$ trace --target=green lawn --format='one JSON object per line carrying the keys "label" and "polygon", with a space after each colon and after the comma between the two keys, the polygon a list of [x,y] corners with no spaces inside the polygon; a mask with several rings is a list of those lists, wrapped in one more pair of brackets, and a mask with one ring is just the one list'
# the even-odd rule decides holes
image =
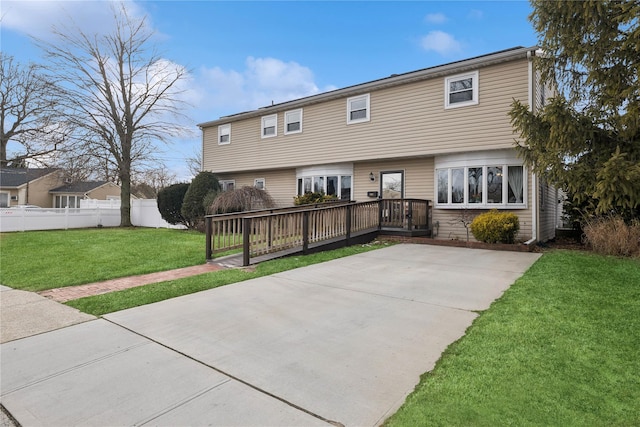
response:
{"label": "green lawn", "polygon": [[449,347],[432,372],[424,375],[415,390],[396,414],[386,421],[387,427],[398,426],[625,426],[640,425],[640,261],[605,257],[577,251],[554,251],[547,253],[497,301],[473,323],[463,338]]}
{"label": "green lawn", "polygon": [[205,263],[205,236],[200,233],[180,230],[140,228],[105,228],[97,229],[38,231],[7,233],[0,234],[0,283],[13,288],[35,291],[87,283],[201,264]]}
{"label": "green lawn", "polygon": [[98,316],[108,313],[159,301],[246,280],[276,273],[347,256],[365,252],[390,245],[387,243],[383,244],[376,242],[364,245],[356,245],[339,249],[312,254],[295,256],[263,262],[250,269],[237,269],[223,270],[171,281],[163,282],[95,296],[83,298],[67,302],[66,304],[87,313]]}

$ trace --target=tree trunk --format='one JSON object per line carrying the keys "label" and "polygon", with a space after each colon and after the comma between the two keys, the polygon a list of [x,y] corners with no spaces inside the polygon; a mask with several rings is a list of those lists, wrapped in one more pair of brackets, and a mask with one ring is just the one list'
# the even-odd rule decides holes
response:
{"label": "tree trunk", "polygon": [[132,227],[131,216],[131,181],[130,162],[123,162],[120,172],[121,188],[121,205],[120,210],[121,218],[120,227]]}

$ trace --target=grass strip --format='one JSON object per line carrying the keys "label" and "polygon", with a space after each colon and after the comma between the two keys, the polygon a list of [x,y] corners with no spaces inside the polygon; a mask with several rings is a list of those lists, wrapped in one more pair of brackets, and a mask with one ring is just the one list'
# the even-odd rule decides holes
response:
{"label": "grass strip", "polygon": [[640,363],[640,264],[638,260],[607,257],[576,251],[553,251],[545,254],[498,300],[477,318],[464,337],[449,347],[431,372],[425,374],[399,411],[385,422],[386,427],[407,426],[441,426],[550,425],[559,426],[614,425],[618,426],[637,425],[640,418]]}
{"label": "grass strip", "polygon": [[97,316],[125,309],[152,303],[225,285],[319,263],[384,247],[391,243],[372,242],[372,244],[358,245],[307,255],[301,255],[272,260],[260,263],[253,269],[238,269],[222,270],[177,280],[162,282],[90,297],[69,301],[65,304],[87,313]]}
{"label": "grass strip", "polygon": [[168,229],[134,228],[103,228],[95,229],[36,231],[0,234],[0,283],[13,288],[31,291],[38,291],[60,287],[70,286],[197,265],[205,262],[205,236],[198,232]]}

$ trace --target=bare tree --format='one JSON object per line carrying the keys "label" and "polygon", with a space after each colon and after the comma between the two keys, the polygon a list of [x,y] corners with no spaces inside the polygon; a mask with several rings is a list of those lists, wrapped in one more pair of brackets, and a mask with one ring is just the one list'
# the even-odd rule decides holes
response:
{"label": "bare tree", "polygon": [[201,150],[194,150],[191,156],[186,158],[187,166],[189,171],[194,177],[203,170],[202,167],[202,154]]}
{"label": "bare tree", "polygon": [[[45,78],[37,65],[31,64],[24,66],[14,61],[13,57],[0,52],[0,166],[6,166],[10,164],[21,164],[27,159],[42,157],[54,153],[65,140],[65,136],[70,130],[66,123],[57,119],[58,105],[57,90],[56,86],[52,81]],[[7,147],[10,141],[22,146],[18,151],[10,156]]]}
{"label": "bare tree", "polygon": [[130,201],[132,172],[136,165],[147,162],[153,153],[155,142],[168,142],[171,137],[179,134],[181,129],[178,124],[182,105],[180,83],[187,75],[186,69],[160,57],[151,40],[153,33],[147,26],[144,19],[133,19],[123,6],[114,10],[114,30],[105,36],[88,34],[78,28],[53,31],[58,39],[51,43],[39,41],[50,64],[50,70],[65,88],[64,104],[66,116],[77,128],[75,136],[93,156],[116,165],[118,182],[121,186],[121,226],[131,226]]}
{"label": "bare tree", "polygon": [[146,190],[141,193],[147,198],[155,198],[160,190],[169,186],[177,182],[177,178],[176,174],[170,171],[166,166],[160,165],[155,168],[143,170],[139,172],[135,172],[132,179],[138,191],[143,188]]}

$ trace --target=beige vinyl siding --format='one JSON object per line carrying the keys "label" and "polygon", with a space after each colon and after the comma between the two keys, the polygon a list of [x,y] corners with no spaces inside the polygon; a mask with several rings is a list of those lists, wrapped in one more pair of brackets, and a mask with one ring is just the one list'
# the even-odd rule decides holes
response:
{"label": "beige vinyl siding", "polygon": [[[232,122],[231,144],[221,146],[217,144],[217,126],[203,128],[204,158],[205,169],[219,172],[272,168],[294,167],[350,161],[362,161],[432,155],[482,149],[486,150],[512,147],[514,137],[508,114],[513,98],[526,100],[528,95],[527,60],[518,60],[479,69],[479,105],[448,109],[444,109],[444,76],[370,92],[370,122],[346,124],[346,97],[303,107],[303,133],[284,136],[284,111],[278,111],[278,137],[260,139],[261,117],[256,117]],[[265,107],[265,115],[274,114],[273,110]]]}
{"label": "beige vinyl siding", "polygon": [[269,194],[276,202],[279,207],[287,207],[293,205],[293,199],[296,194],[297,188],[296,173],[295,169],[284,169],[281,170],[255,171],[251,172],[228,174],[222,174],[218,175],[218,179],[223,180],[235,180],[235,188],[240,188],[244,186],[254,186],[255,179],[260,178],[265,178],[266,190]]}
{"label": "beige vinyl siding", "polygon": [[[405,160],[363,162],[354,164],[353,198],[359,202],[374,200],[366,196],[368,191],[376,191],[380,192],[380,172],[387,171],[404,171],[404,190],[405,198],[412,198],[433,200],[434,176],[434,158],[414,158]],[[372,172],[376,176],[375,181],[371,182],[368,175]]]}
{"label": "beige vinyl siding", "polygon": [[558,217],[558,205],[557,200],[558,196],[555,188],[544,183],[544,180],[541,180],[540,187],[540,192],[544,193],[543,199],[539,201],[540,205],[539,218],[539,232],[538,230],[539,240],[543,242],[554,238],[555,236],[556,221]]}
{"label": "beige vinyl siding", "polygon": [[32,181],[22,188],[24,189],[19,196],[19,204],[27,204],[36,205],[45,208],[50,208],[54,206],[53,204],[54,196],[49,193],[49,190],[63,185],[63,181],[60,176],[58,172],[52,173]]}
{"label": "beige vinyl siding", "polygon": [[[460,209],[442,209],[434,208],[432,219],[436,239],[451,240],[466,240],[466,232],[465,228],[460,220],[464,210]],[[519,217],[520,230],[516,239],[523,242],[532,238],[532,204],[531,189],[532,175],[528,171],[527,202],[527,209],[502,209],[499,211],[505,211],[512,212]],[[474,218],[481,213],[489,211],[486,209],[468,209],[467,212],[470,218]],[[469,230],[469,237],[470,241],[476,241],[471,232]]]}
{"label": "beige vinyl siding", "polygon": [[121,190],[120,187],[115,184],[111,183],[107,183],[99,187],[89,192],[88,192],[87,196],[91,199],[102,200],[106,200],[108,196],[120,197]]}

